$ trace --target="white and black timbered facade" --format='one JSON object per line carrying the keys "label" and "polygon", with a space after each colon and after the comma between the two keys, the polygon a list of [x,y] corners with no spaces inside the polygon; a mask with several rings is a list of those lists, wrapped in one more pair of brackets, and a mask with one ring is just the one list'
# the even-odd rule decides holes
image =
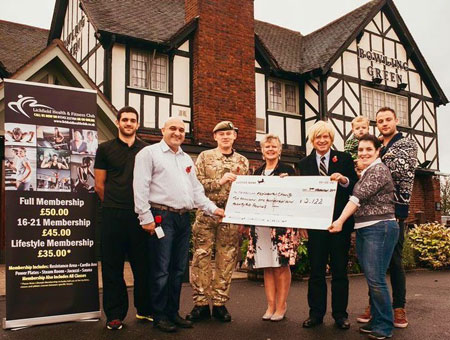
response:
{"label": "white and black timbered facade", "polygon": [[[68,50],[99,88],[110,100],[113,105],[118,109],[126,105],[130,105],[136,108],[141,114],[141,132],[151,134],[158,133],[164,121],[173,116],[180,116],[185,121],[187,130],[190,134],[191,128],[192,94],[191,90],[192,72],[192,55],[190,45],[189,33],[195,28],[195,21],[184,27],[184,21],[173,29],[174,33],[166,43],[142,39],[133,35],[120,32],[115,34],[103,29],[102,23],[103,17],[101,2],[74,0],[57,1],[49,41],[55,38],[60,38]],[[126,3],[118,1],[116,5],[118,10]]]}
{"label": "white and black timbered facade", "polygon": [[[391,0],[389,1],[373,1],[308,36],[298,36],[299,45],[303,45],[303,53],[313,53],[317,54],[304,59],[293,57],[290,65],[285,61],[286,55],[275,47],[271,50],[272,38],[265,27],[260,27],[259,37],[263,40],[267,37],[265,47],[268,53],[257,53],[256,73],[257,131],[261,133],[271,132],[282,136],[283,142],[292,146],[300,146],[301,150],[308,152],[311,148],[307,141],[306,130],[319,119],[330,119],[336,130],[334,147],[339,150],[343,150],[345,141],[352,136],[351,122],[356,116],[363,115],[371,120],[371,133],[378,135],[375,122],[375,114],[379,108],[386,106],[394,108],[399,118],[399,130],[417,142],[419,146],[418,158],[419,163],[430,169],[439,170],[436,108],[448,102],[419,51]],[[270,28],[272,34],[287,42],[293,40],[292,32],[282,32],[278,26]],[[277,56],[285,64],[283,72],[270,66],[269,54]],[[296,67],[301,70],[295,79],[291,64],[301,65]],[[260,67],[265,60],[266,67]]]}
{"label": "white and black timbered facade", "polygon": [[[418,160],[423,166],[433,170],[439,170],[436,109],[448,101],[411,36],[392,0],[373,0],[330,24],[306,36],[284,28],[255,20],[255,69],[254,88],[256,125],[255,144],[248,147],[255,148],[264,133],[274,133],[280,136],[290,160],[303,156],[311,150],[307,138],[307,129],[319,119],[329,119],[336,129],[334,148],[342,150],[345,142],[351,135],[351,120],[361,114],[370,118],[372,133],[377,134],[374,120],[376,111],[383,106],[394,107],[400,122],[399,129],[419,144]],[[147,8],[140,13],[139,2],[74,0],[57,0],[49,40],[60,37],[68,50],[116,108],[128,105],[138,108],[141,115],[141,134],[150,136],[158,134],[163,122],[171,116],[181,116],[185,122],[189,135],[195,136],[193,125],[195,114],[193,104],[193,91],[202,91],[201,84],[194,88],[193,66],[196,60],[196,54],[205,52],[194,48],[195,33],[199,18],[185,22],[186,1],[182,0],[169,1],[149,0]]]}

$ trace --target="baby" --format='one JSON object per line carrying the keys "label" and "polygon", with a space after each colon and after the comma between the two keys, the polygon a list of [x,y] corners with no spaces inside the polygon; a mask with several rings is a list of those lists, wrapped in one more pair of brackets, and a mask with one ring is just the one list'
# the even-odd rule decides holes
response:
{"label": "baby", "polygon": [[366,117],[362,116],[358,116],[352,120],[352,130],[353,134],[352,138],[347,140],[344,147],[344,151],[350,153],[354,161],[358,159],[358,143],[360,138],[369,132],[369,121]]}

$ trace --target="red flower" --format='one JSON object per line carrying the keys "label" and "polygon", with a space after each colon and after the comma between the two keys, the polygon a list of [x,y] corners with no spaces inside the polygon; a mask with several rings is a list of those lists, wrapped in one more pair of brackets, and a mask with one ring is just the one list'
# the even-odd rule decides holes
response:
{"label": "red flower", "polygon": [[189,174],[191,171],[192,166],[188,166],[187,168],[186,166],[186,172]]}
{"label": "red flower", "polygon": [[338,159],[336,155],[332,158],[332,162],[335,163],[339,160]]}
{"label": "red flower", "polygon": [[238,173],[240,172],[240,168],[238,166],[236,169],[237,174]]}

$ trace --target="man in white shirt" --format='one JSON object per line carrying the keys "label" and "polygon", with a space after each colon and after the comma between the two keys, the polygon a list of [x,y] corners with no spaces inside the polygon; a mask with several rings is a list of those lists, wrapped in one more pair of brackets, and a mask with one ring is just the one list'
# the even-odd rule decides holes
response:
{"label": "man in white shirt", "polygon": [[[142,228],[151,235],[149,243],[152,278],[152,302],[154,309],[154,326],[165,332],[175,332],[177,327],[188,328],[192,327],[192,322],[184,319],[178,314],[182,279],[188,259],[190,233],[191,229],[189,211],[195,208],[199,208],[209,214],[224,217],[224,210],[220,209],[205,196],[203,187],[197,178],[193,161],[180,147],[185,138],[185,124],[180,118],[172,117],[164,125],[162,129],[163,139],[158,143],[144,148],[136,155],[133,186],[134,190],[135,210],[138,215]],[[155,220],[160,222],[156,225]]]}

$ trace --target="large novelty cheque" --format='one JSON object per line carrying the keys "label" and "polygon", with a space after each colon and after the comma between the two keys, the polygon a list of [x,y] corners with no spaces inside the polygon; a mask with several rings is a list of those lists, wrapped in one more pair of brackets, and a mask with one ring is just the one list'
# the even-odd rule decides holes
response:
{"label": "large novelty cheque", "polygon": [[334,204],[337,187],[337,183],[324,176],[291,176],[282,178],[275,176],[238,176],[236,180],[232,185],[225,211],[224,223],[229,223],[264,226],[300,228],[326,230],[332,223]]}

